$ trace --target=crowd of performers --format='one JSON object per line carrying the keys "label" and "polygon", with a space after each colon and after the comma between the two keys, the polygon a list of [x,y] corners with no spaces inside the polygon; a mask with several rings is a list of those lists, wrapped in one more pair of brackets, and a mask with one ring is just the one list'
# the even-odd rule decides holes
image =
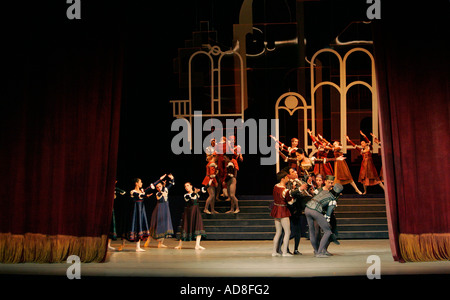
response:
{"label": "crowd of performers", "polygon": [[[343,189],[343,185],[350,184],[357,194],[367,194],[367,186],[378,185],[384,189],[382,181],[378,175],[372,159],[372,145],[366,135],[360,131],[363,138],[360,146],[355,144],[346,136],[348,142],[361,151],[362,161],[358,180],[364,187],[363,193],[356,186],[342,152],[342,147],[339,141],[329,142],[320,135],[315,136],[308,128],[309,135],[317,150],[316,156],[308,157],[303,149],[298,147],[298,139],[292,138],[290,147],[272,137],[277,142],[278,152],[288,165],[277,174],[277,183],[274,187],[273,192],[274,201],[271,208],[271,215],[274,219],[276,231],[273,241],[273,247],[272,256],[290,256],[297,254],[301,254],[298,250],[301,233],[302,223],[307,222],[310,241],[314,251],[315,257],[324,258],[333,255],[327,251],[330,241],[339,244],[337,238],[337,224],[334,210],[337,205],[337,201]],[[294,249],[293,253],[290,252],[288,246],[291,237],[295,238]],[[375,143],[381,144],[378,138],[372,134]],[[334,168],[329,162],[334,161]],[[331,151],[334,155],[330,157]]]}
{"label": "crowd of performers", "polygon": [[[165,174],[145,188],[140,178],[133,179],[134,189],[128,193],[133,202],[130,218],[122,222],[127,228],[123,229],[122,244],[118,250],[122,250],[126,240],[136,243],[136,252],[146,251],[141,246],[141,241],[145,242],[144,247],[148,247],[151,240],[158,240],[158,248],[165,248],[164,239],[175,236],[179,239],[179,244],[174,249],[181,249],[183,241],[196,241],[195,250],[201,250],[206,249],[200,245],[201,238],[206,236],[201,213],[199,206],[200,193],[208,193],[208,197],[203,211],[207,214],[215,214],[220,213],[214,209],[215,200],[219,200],[220,195],[226,197],[226,201],[230,201],[230,210],[225,214],[236,214],[240,212],[236,195],[237,173],[239,169],[238,161],[243,162],[240,146],[235,145],[235,137],[223,137],[219,143],[212,139],[209,146],[205,149],[207,163],[205,176],[201,188],[195,188],[191,182],[185,182],[184,187],[186,192],[184,196],[186,203],[181,219],[180,230],[175,234],[172,223],[172,219],[169,206],[169,189],[176,183],[173,174]],[[149,223],[144,200],[155,195],[156,202]],[[112,239],[117,239],[114,209],[108,245],[108,250],[117,250],[110,245]],[[125,191],[116,187],[115,199],[117,193],[125,195]]]}
{"label": "crowd of performers", "polygon": [[[298,251],[302,228],[306,220],[309,230],[309,237],[316,257],[327,257],[331,255],[327,250],[330,241],[338,244],[336,220],[334,209],[344,185],[350,184],[359,195],[367,193],[367,186],[378,185],[385,189],[372,161],[372,145],[364,133],[360,132],[364,139],[360,145],[356,145],[347,137],[348,142],[361,151],[362,161],[358,181],[364,185],[364,193],[356,186],[342,152],[342,147],[339,141],[331,143],[324,139],[320,134],[316,136],[308,129],[309,136],[317,149],[315,156],[309,157],[303,149],[298,147],[298,139],[292,138],[290,147],[272,137],[275,141],[280,155],[288,165],[276,174],[277,182],[273,190],[273,201],[270,208],[270,214],[274,219],[276,232],[273,241],[272,256],[289,256],[302,253]],[[243,158],[239,145],[235,145],[235,139],[232,135],[228,140],[224,136],[218,143],[214,138],[206,149],[206,173],[201,188],[195,188],[190,181],[184,184],[186,205],[182,216],[180,229],[176,235],[180,242],[174,249],[181,249],[183,241],[196,241],[195,250],[205,249],[200,244],[201,238],[206,236],[199,204],[200,193],[209,193],[203,211],[207,214],[217,214],[214,205],[221,195],[225,195],[230,203],[230,209],[226,214],[236,214],[240,212],[236,193],[238,162],[242,162]],[[140,178],[134,179],[135,188],[128,193],[133,202],[132,214],[127,223],[126,236],[122,237],[122,248],[126,240],[136,242],[136,252],[146,251],[141,246],[141,241],[145,241],[144,247],[148,246],[152,238],[158,241],[158,248],[165,248],[164,238],[175,236],[169,206],[169,189],[176,183],[173,174],[165,174],[145,188]],[[152,196],[156,196],[156,203],[148,223],[144,200]],[[289,250],[288,246],[290,238],[295,238],[293,254]],[[115,232],[114,212],[111,232]],[[116,188],[116,193],[126,194],[123,190]],[[374,141],[379,144],[379,140],[372,134]],[[115,250],[108,244],[109,250]],[[329,163],[334,161],[334,167]]]}

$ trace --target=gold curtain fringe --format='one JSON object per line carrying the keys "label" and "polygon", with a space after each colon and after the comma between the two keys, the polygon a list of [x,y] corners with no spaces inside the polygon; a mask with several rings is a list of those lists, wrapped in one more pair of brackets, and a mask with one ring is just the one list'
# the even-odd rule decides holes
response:
{"label": "gold curtain fringe", "polygon": [[450,233],[427,233],[425,234],[399,234],[399,245],[402,257],[406,261],[416,262],[423,261],[450,260]]}
{"label": "gold curtain fringe", "polygon": [[26,262],[41,263],[56,263],[65,262],[68,256],[72,255],[76,255],[80,257],[81,262],[103,262],[106,256],[107,238],[107,234],[100,237],[79,237],[64,235],[49,235],[33,233],[27,233],[23,235],[19,235],[8,233],[0,233],[0,263],[22,263]]}

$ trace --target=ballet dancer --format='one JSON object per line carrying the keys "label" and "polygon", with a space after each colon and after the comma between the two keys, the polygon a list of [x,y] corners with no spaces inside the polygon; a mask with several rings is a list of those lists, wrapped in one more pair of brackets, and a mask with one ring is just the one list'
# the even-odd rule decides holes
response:
{"label": "ballet dancer", "polygon": [[329,149],[327,149],[323,143],[318,140],[312,133],[310,129],[307,129],[307,131],[313,143],[317,149],[317,151],[316,155],[317,161],[314,162],[314,173],[317,174],[321,174],[325,177],[327,175],[333,175],[334,173],[330,161],[327,157],[328,157]]}
{"label": "ballet dancer", "polygon": [[334,166],[334,175],[335,179],[334,182],[343,185],[350,184],[354,189],[357,193],[361,195],[362,193],[355,184],[348,166],[345,160],[338,160],[337,158],[343,156],[342,147],[339,141],[336,141],[332,144],[327,141],[319,135],[319,139],[325,142],[328,148],[332,150],[336,159]]}
{"label": "ballet dancer", "polygon": [[286,187],[286,184],[289,180],[288,173],[285,171],[281,171],[276,174],[278,184],[274,185],[273,194],[273,198],[274,200],[272,209],[270,214],[274,219],[276,231],[273,241],[273,247],[272,256],[280,256],[277,250],[280,240],[282,232],[284,231],[284,235],[281,252],[282,252],[281,256],[293,256],[287,250],[290,237],[290,218],[291,214],[287,206],[289,204],[293,205],[294,201],[291,197],[289,191]]}
{"label": "ballet dancer", "polygon": [[[111,246],[111,241],[114,240],[114,241],[117,239],[116,222],[115,212],[114,205],[113,206],[111,222],[110,231],[108,238],[108,250],[113,251],[114,251],[116,250],[117,249]],[[114,198],[114,202],[115,202],[117,197],[117,193],[120,193],[120,195],[125,195],[126,193],[127,192],[117,187],[115,187]],[[116,185],[117,181],[117,179],[115,182]]]}
{"label": "ballet dancer", "polygon": [[[332,233],[329,222],[330,221],[331,213],[336,205],[336,200],[343,189],[342,185],[338,183],[333,186],[333,176],[328,175],[326,178],[325,183],[321,191],[309,201],[307,202],[305,210],[305,216],[306,216],[310,234],[310,239],[314,252],[315,256],[320,258],[329,257],[327,249]],[[319,243],[316,232],[315,221],[324,232],[324,233]],[[328,207],[325,216],[323,213],[325,207]]]}
{"label": "ballet dancer", "polygon": [[199,192],[205,193],[210,184],[212,183],[213,179],[210,179],[207,185],[200,189],[194,188],[190,182],[186,182],[184,186],[187,193],[184,196],[184,198],[187,203],[182,216],[181,227],[179,235],[179,245],[174,248],[177,249],[182,249],[182,241],[189,241],[196,240],[195,250],[204,250],[205,248],[200,245],[201,237],[206,237],[206,233],[204,229],[203,222],[200,210],[198,204],[200,197]]}
{"label": "ballet dancer", "polygon": [[[219,212],[214,209],[215,203],[215,193],[218,186],[217,176],[219,172],[217,162],[216,164],[217,159],[216,155],[212,154],[207,157],[208,163],[206,166],[206,175],[201,185],[207,186],[208,195],[204,209],[204,213],[210,214],[212,213],[215,214]],[[207,208],[211,208],[211,212],[209,209]]]}
{"label": "ballet dancer", "polygon": [[[372,133],[369,134],[373,137],[373,141],[379,145],[381,148],[381,141]],[[383,170],[382,166],[380,169],[379,176],[380,181],[384,183]]]}
{"label": "ballet dancer", "polygon": [[133,213],[131,223],[130,229],[127,240],[136,242],[136,252],[141,252],[146,251],[140,247],[140,242],[147,240],[150,234],[144,203],[144,198],[151,196],[153,194],[147,194],[145,190],[142,187],[142,181],[140,178],[136,178],[132,181],[136,184],[134,189],[130,191],[130,195],[134,203]]}
{"label": "ballet dancer", "polygon": [[222,185],[227,187],[227,193],[231,201],[231,205],[230,210],[225,213],[239,213],[240,211],[237,198],[235,195],[236,191],[237,179],[237,173],[239,169],[236,161],[230,154],[226,154],[224,157],[225,169],[226,167]]}
{"label": "ballet dancer", "polygon": [[372,157],[372,147],[371,143],[365,134],[361,130],[360,133],[363,137],[365,139],[360,141],[361,145],[357,145],[346,136],[348,142],[357,149],[360,149],[360,152],[363,158],[361,165],[358,181],[363,184],[364,190],[363,194],[367,194],[367,186],[379,185],[384,191],[384,186],[378,176]]}
{"label": "ballet dancer", "polygon": [[164,239],[173,235],[174,234],[169,206],[168,197],[168,192],[171,187],[175,184],[174,178],[172,174],[168,174],[169,180],[165,183],[160,179],[157,183],[155,187],[157,191],[156,195],[157,203],[153,211],[152,216],[150,227],[150,234],[153,239],[158,240],[158,248],[165,248],[168,246],[164,245]]}

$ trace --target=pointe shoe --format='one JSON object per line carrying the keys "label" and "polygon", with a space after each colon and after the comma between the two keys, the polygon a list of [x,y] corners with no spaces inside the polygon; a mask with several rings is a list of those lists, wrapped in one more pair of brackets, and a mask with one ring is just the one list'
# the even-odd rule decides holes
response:
{"label": "pointe shoe", "polygon": [[214,209],[212,213],[215,214],[219,214],[219,212],[215,210]]}
{"label": "pointe shoe", "polygon": [[235,212],[232,210],[230,210],[224,213],[228,214],[233,213]]}
{"label": "pointe shoe", "polygon": [[136,252],[144,252],[147,251],[141,248],[136,248]]}
{"label": "pointe shoe", "polygon": [[282,255],[276,252],[275,252],[273,253],[272,254],[273,257],[278,257]]}
{"label": "pointe shoe", "polygon": [[177,246],[175,247],[173,248],[175,249],[182,249],[182,246]]}
{"label": "pointe shoe", "polygon": [[234,211],[234,214],[236,214],[240,212],[240,210],[238,209]]}
{"label": "pointe shoe", "polygon": [[167,248],[167,246],[161,243],[159,245],[158,243],[158,248]]}
{"label": "pointe shoe", "polygon": [[116,248],[109,246],[108,245],[108,250],[111,251],[116,251]]}
{"label": "pointe shoe", "polygon": [[291,253],[287,252],[288,253],[283,253],[282,256],[285,257],[292,257],[293,255]]}
{"label": "pointe shoe", "polygon": [[195,246],[195,250],[205,250],[205,248],[201,246]]}
{"label": "pointe shoe", "polygon": [[206,209],[202,212],[205,212],[206,214],[210,214],[212,213],[208,210]]}

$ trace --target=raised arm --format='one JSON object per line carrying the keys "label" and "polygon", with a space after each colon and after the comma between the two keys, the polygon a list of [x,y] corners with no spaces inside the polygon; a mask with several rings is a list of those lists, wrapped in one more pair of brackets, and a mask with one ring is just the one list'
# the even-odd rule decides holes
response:
{"label": "raised arm", "polygon": [[278,143],[279,146],[281,151],[289,151],[289,147],[287,146],[283,143],[278,140],[278,139],[271,135],[268,135],[277,143]]}
{"label": "raised arm", "polygon": [[371,144],[370,140],[369,140],[365,134],[360,130],[361,137],[362,135],[364,139],[368,144]]}
{"label": "raised arm", "polygon": [[357,145],[352,141],[350,139],[347,135],[346,137],[347,141],[354,147],[357,148],[361,148],[361,147]]}

